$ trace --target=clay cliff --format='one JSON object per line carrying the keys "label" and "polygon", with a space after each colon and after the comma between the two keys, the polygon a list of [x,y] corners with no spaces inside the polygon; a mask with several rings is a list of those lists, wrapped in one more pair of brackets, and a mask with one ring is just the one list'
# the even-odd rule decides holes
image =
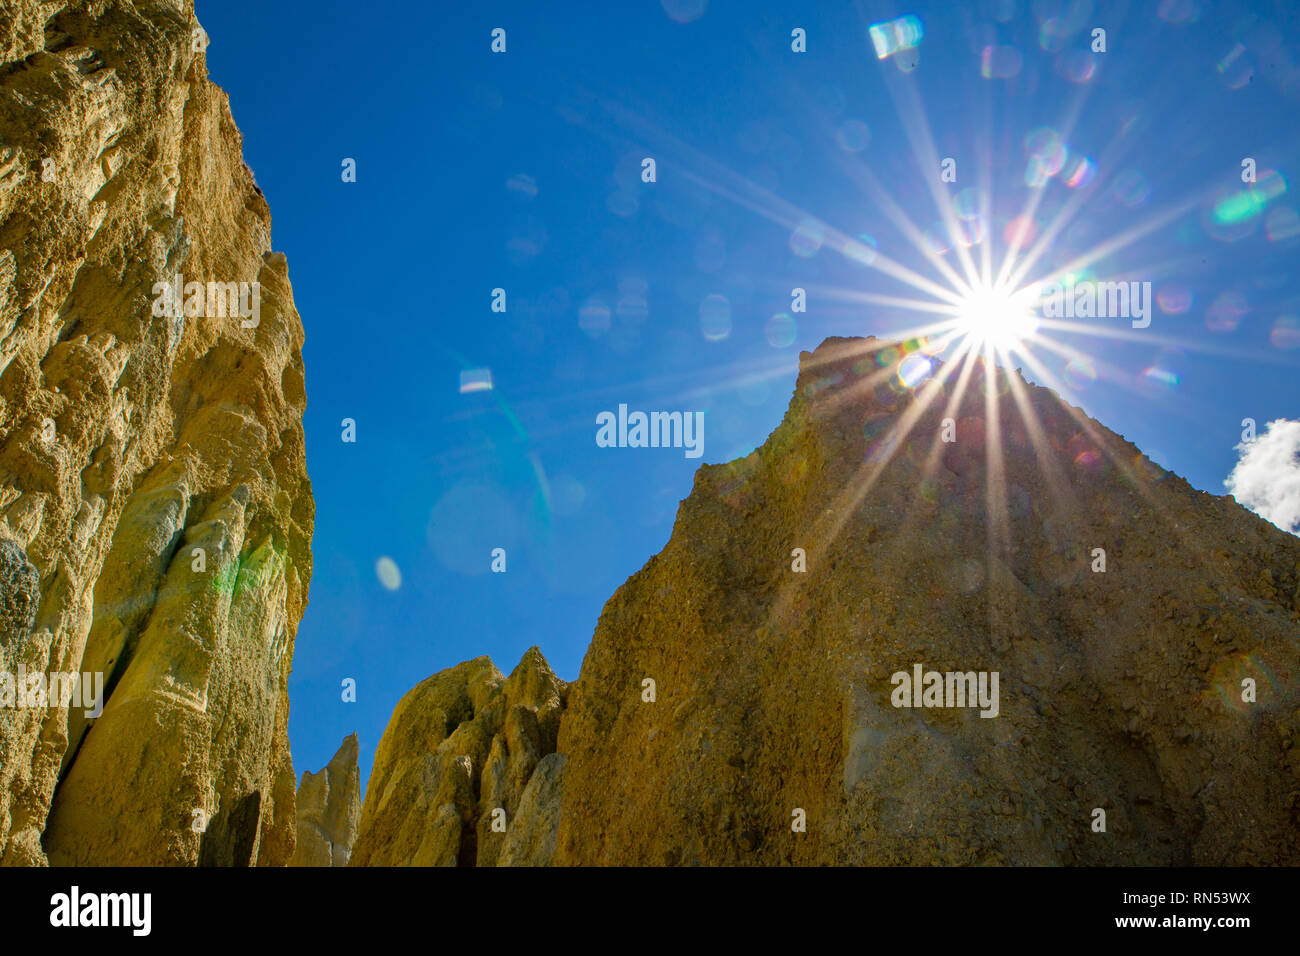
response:
{"label": "clay cliff", "polygon": [[361,793],[358,761],[359,743],[355,733],[346,738],[330,762],[318,773],[304,772],[298,791],[296,805],[297,842],[289,866],[331,867],[347,865],[357,835],[361,812]]}
{"label": "clay cliff", "polygon": [[[302,332],[283,256],[270,251],[270,212],[246,165],[226,98],[206,77],[205,37],[189,0],[7,0],[0,12],[0,862],[7,864],[333,865],[756,864],[1300,864],[1300,542],[1234,503],[1197,491],[1049,391],[977,362],[904,387],[899,363],[916,344],[834,339],[804,356],[788,414],[761,448],[742,460],[700,468],[667,544],[606,603],[575,685],[559,680],[534,647],[507,678],[483,657],[427,678],[400,701],[380,743],[358,820],[355,738],[297,792],[287,741],[287,680],[310,577],[313,503],[304,463]],[[959,680],[933,698],[929,674]]]}
{"label": "clay cliff", "polygon": [[[496,861],[541,864],[1142,864],[1300,864],[1300,541],[1225,498],[1197,491],[1085,414],[1010,370],[941,366],[915,390],[900,383],[900,361],[914,345],[832,338],[802,360],[788,414],[761,448],[742,460],[699,468],[667,545],[609,599],[563,711],[554,755],[535,768],[506,830],[532,852]],[[476,715],[499,678],[484,658],[431,677],[398,705],[370,783],[359,846],[381,834],[375,809],[386,804],[383,856],[354,855],[353,862],[475,862],[463,829],[492,805],[482,781],[489,736]],[[963,700],[966,684],[929,696],[930,677],[900,692],[919,671],[998,679],[995,707]],[[412,704],[437,695],[436,719],[416,716]],[[386,767],[405,767],[400,791]]]}
{"label": "clay cliff", "polygon": [[398,704],[378,746],[365,797],[359,833],[351,859],[351,866],[474,866],[546,863],[554,855],[554,784],[564,762],[555,752],[557,735],[569,690],[535,647],[528,650],[508,679],[484,656],[431,676],[407,693]]}
{"label": "clay cliff", "polygon": [[287,678],[310,579],[313,502],[304,462],[302,324],[293,304],[285,257],[270,250],[270,210],[246,165],[226,96],[207,79],[204,35],[190,0],[6,1],[0,12],[0,609],[0,673],[102,675],[102,711],[47,698],[25,707],[5,700],[0,680],[0,860],[7,864],[284,864],[295,849],[295,781],[287,739]]}

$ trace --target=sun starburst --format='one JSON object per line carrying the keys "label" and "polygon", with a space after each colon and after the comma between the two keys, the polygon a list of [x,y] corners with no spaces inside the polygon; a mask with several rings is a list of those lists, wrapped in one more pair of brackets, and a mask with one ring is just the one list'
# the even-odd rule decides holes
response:
{"label": "sun starburst", "polygon": [[973,349],[1005,355],[1024,348],[1038,330],[1038,318],[1036,309],[1037,289],[1034,285],[1013,291],[1005,285],[987,285],[980,282],[966,294],[955,308],[955,324],[951,334],[969,339]]}

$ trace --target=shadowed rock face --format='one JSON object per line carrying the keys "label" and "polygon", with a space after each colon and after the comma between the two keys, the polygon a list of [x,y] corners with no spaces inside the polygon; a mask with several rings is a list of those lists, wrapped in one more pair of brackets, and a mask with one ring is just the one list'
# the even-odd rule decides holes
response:
{"label": "shadowed rock face", "polygon": [[556,737],[568,690],[534,646],[506,679],[486,657],[480,657],[434,675],[412,689],[399,703],[380,742],[368,784],[359,833],[350,866],[491,866],[501,861],[521,865],[550,861],[559,817],[554,812],[557,777],[564,761],[554,754]]}
{"label": "shadowed rock face", "polygon": [[[897,382],[899,348],[869,339],[832,339],[802,358],[797,388],[784,421],[749,458],[699,469],[668,544],[607,602],[560,724],[558,750],[533,770],[497,861],[504,864],[1300,864],[1300,756],[1293,745],[1300,721],[1300,542],[1227,499],[1198,492],[1091,419],[1012,372],[942,367],[913,393]],[[403,701],[386,736],[366,804],[421,805],[403,839],[386,843],[383,861],[454,862],[458,822],[483,818],[473,796],[487,736],[467,723],[500,680],[482,658],[426,681]],[[996,706],[904,706],[897,674],[911,675],[924,671],[999,678]],[[416,849],[422,834],[444,833],[438,854]],[[401,786],[379,768],[406,767]]]}
{"label": "shadowed rock face", "polygon": [[[1300,724],[1300,542],[1227,499],[1198,492],[1050,392],[1003,371],[949,375],[942,390],[909,392],[896,384],[897,352],[876,341],[833,339],[802,359],[797,389],[784,421],[755,454],[727,465],[701,467],[666,548],[618,590],[603,612],[561,725],[558,751],[565,755],[557,862],[571,864],[1300,864],[1300,759],[1292,744]],[[1000,712],[986,719],[975,708],[896,708],[892,676],[919,663],[929,672],[999,672]],[[806,549],[806,573],[792,571],[794,548]],[[643,679],[656,681],[657,702],[642,701]],[[1255,703],[1241,700],[1246,677],[1258,686]],[[1092,830],[1097,807],[1106,811],[1106,832]],[[806,815],[806,832],[792,832],[796,809]],[[1105,549],[1105,572],[1095,571],[1095,548]],[[952,418],[954,442],[943,442],[944,418]]]}
{"label": "shadowed rock face", "polygon": [[353,734],[346,738],[330,762],[319,773],[304,772],[297,796],[297,840],[294,853],[289,865],[319,867],[346,866],[357,835],[361,812],[361,799],[357,736]]}
{"label": "shadowed rock face", "polygon": [[[208,79],[191,0],[108,0],[94,4],[8,0],[0,17],[0,619],[0,671],[102,673],[107,701],[97,720],[78,707],[0,707],[0,861],[9,864],[284,864],[293,853],[295,785],[287,741],[287,676],[309,582],[313,502],[304,464],[302,326],[293,304],[285,258],[269,249],[270,212],[246,165],[226,97]],[[159,284],[181,274],[186,282],[259,284],[260,309],[249,321],[204,301],[176,316],[159,307]]]}

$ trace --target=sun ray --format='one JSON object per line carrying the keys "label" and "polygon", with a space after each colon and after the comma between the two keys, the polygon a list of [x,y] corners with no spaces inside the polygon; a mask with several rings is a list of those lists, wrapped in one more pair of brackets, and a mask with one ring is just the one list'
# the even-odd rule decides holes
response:
{"label": "sun ray", "polygon": [[954,288],[962,288],[963,280],[947,261],[932,249],[920,228],[905,214],[889,192],[882,187],[876,177],[866,165],[859,162],[849,169],[850,174],[864,180],[868,191],[873,200],[890,221],[919,254]]}
{"label": "sun ray", "polygon": [[[894,296],[833,287],[823,287],[809,286],[810,291],[815,291],[827,301],[841,301],[856,304],[882,305],[920,312],[928,312],[946,316],[952,316],[955,303],[946,303]],[[930,334],[924,330],[933,327],[927,326],[912,330],[910,334],[902,332],[897,333],[904,337],[913,337],[919,334]]]}
{"label": "sun ray", "polygon": [[926,185],[946,231],[953,243],[968,286],[978,282],[978,274],[967,248],[959,241],[963,235],[957,223],[950,196],[940,178],[940,159],[927,118],[914,85],[904,76],[885,69],[886,85],[894,102],[896,112],[919,168],[933,172],[922,177]]}
{"label": "sun ray", "polygon": [[1048,435],[1030,398],[1029,387],[1020,376],[1007,372],[1009,389],[1034,452],[1035,461],[1043,472],[1046,486],[1053,500],[1055,513],[1068,518],[1072,526],[1077,526],[1078,509],[1076,496],[1065,493],[1070,484],[1054,455]]}
{"label": "sun ray", "polygon": [[[883,253],[862,248],[862,243],[720,163],[653,123],[616,103],[606,102],[605,107],[625,125],[664,143],[672,154],[688,156],[697,169],[685,163],[680,171],[684,178],[791,231],[810,219],[827,226],[826,244],[841,254],[936,298],[954,301],[960,296],[950,288],[923,276]],[[933,263],[941,273],[951,270],[937,257]],[[899,212],[900,221],[907,221]]]}
{"label": "sun ray", "polygon": [[[1046,183],[1041,187],[1033,189],[1021,213],[1016,219],[1018,226],[1003,260],[996,283],[1014,284],[1011,273],[1023,244],[1029,226],[1047,192]],[[1061,229],[1072,219],[1074,215],[1105,181],[1100,178],[1085,189],[1074,191],[1066,202],[1057,218],[1063,221]],[[1087,85],[1077,91],[1062,126],[1063,139],[1069,139],[1078,122],[1091,91],[1091,85]],[[1111,151],[1120,149],[1119,144],[1112,144],[1102,156],[1102,160],[1109,160]]]}
{"label": "sun ray", "polygon": [[[989,589],[990,595],[1013,593],[1012,580],[1015,576],[1010,564],[1012,549],[999,404],[999,390],[996,384],[997,369],[991,361],[993,345],[986,343],[983,370],[984,378],[985,418],[983,432],[985,475],[985,521],[988,565],[986,580],[997,586]],[[1008,619],[1015,606],[1013,602],[1006,608],[1000,600],[988,600],[987,605],[989,630],[992,635],[1010,638],[1016,622]]]}
{"label": "sun ray", "polygon": [[[1178,219],[1202,203],[1205,196],[1186,198],[1147,220],[1120,233],[1060,266],[1040,281],[1048,282],[1089,266],[1104,256],[1120,251],[1140,239]],[[1028,272],[1044,254],[1066,224],[1058,216],[1044,231],[1026,257],[1012,272],[1008,285],[1015,287],[1022,285]]]}
{"label": "sun ray", "polygon": [[[1190,553],[1194,559],[1208,569],[1212,566],[1212,561],[1202,543],[1191,528],[1186,527],[1172,514],[1164,501],[1152,492],[1150,479],[1139,473],[1135,463],[1142,454],[1133,446],[1129,445],[1138,455],[1131,461],[1112,446],[1112,442],[1098,430],[1098,424],[1080,410],[1062,401],[1062,406],[1076,423],[1094,448],[1117,468],[1126,481],[1141,495],[1144,501],[1164,523],[1165,531],[1179,539],[1180,545]],[[1049,371],[1031,355],[1025,354],[1024,359],[1038,375],[1051,382],[1052,377]]]}
{"label": "sun ray", "polygon": [[1085,325],[1075,321],[1044,318],[1038,322],[1040,332],[1047,330],[1085,337],[1141,343],[1162,348],[1178,348],[1184,351],[1282,366],[1295,366],[1295,360],[1282,355],[1262,351],[1230,348],[1215,342],[1203,343],[1187,338],[1180,339],[1151,333],[1147,330],[1133,330],[1122,327],[1112,328]]}

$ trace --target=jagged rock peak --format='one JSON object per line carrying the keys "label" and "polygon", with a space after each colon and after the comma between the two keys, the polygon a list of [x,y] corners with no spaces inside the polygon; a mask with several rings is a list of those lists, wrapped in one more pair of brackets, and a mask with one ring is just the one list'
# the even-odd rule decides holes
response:
{"label": "jagged rock peak", "polygon": [[346,866],[359,828],[361,809],[360,775],[358,765],[359,743],[355,732],[344,739],[338,751],[319,773],[304,772],[297,794],[297,839],[295,851],[289,865],[321,867]]}
{"label": "jagged rock peak", "polygon": [[560,720],[568,697],[568,685],[554,674],[538,648],[530,647],[508,679],[484,656],[430,676],[406,694],[398,704],[380,742],[367,787],[359,834],[350,865],[494,865],[503,854],[510,863],[529,863],[538,855],[549,858],[557,821],[549,808],[563,760],[553,759]]}

